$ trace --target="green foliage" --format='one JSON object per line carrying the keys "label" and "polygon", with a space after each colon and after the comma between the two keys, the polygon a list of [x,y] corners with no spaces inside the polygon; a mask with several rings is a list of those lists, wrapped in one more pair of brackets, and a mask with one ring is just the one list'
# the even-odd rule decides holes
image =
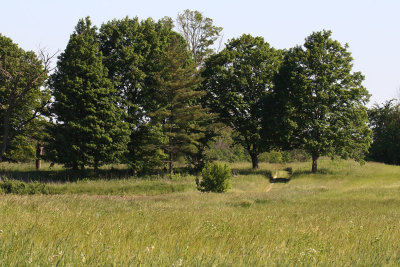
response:
{"label": "green foliage", "polygon": [[30,194],[28,195],[39,194],[48,194],[49,192],[48,188],[45,184],[37,183],[39,182],[27,183],[23,182],[14,180],[6,180],[2,182],[0,182],[0,193],[2,192],[6,194],[14,194],[23,195]]}
{"label": "green foliage", "polygon": [[198,179],[200,178],[196,178],[197,189],[202,192],[211,192],[222,193],[227,191],[231,186],[230,180],[232,176],[231,171],[228,165],[224,164],[216,163],[212,164],[208,163],[203,169],[201,173],[202,177],[202,181]]}
{"label": "green foliage", "polygon": [[363,76],[358,72],[352,72],[352,58],[347,45],[343,46],[337,41],[331,39],[331,31],[315,32],[306,38],[304,47],[299,46],[291,49],[286,53],[284,61],[275,80],[275,86],[271,95],[267,97],[264,106],[264,131],[268,139],[272,133],[275,137],[275,142],[280,144],[282,148],[299,148],[304,150],[313,157],[313,171],[317,171],[317,161],[319,157],[325,155],[332,156],[337,155],[343,158],[353,158],[361,162],[368,149],[371,141],[368,125],[368,118],[365,105],[369,98],[368,91],[362,86]]}
{"label": "green foliage", "polygon": [[50,59],[42,52],[41,57],[30,51],[25,51],[12,42],[12,40],[0,34],[0,139],[0,162],[4,157],[9,160],[24,160],[30,157],[28,152],[24,154],[21,150],[27,143],[19,144],[17,142],[41,138],[45,129],[41,127],[42,115],[46,110],[46,106],[50,99],[50,94],[49,89],[43,86],[47,78]]}
{"label": "green foliage", "polygon": [[34,160],[36,157],[36,151],[35,147],[36,143],[32,140],[30,140],[25,136],[19,135],[14,138],[11,142],[9,146],[10,146],[10,150],[5,155],[5,157],[13,161],[20,162],[28,162]]}
{"label": "green foliage", "polygon": [[368,159],[375,161],[400,165],[400,153],[399,155],[400,147],[400,105],[392,101],[388,101],[381,106],[376,105],[369,110],[370,126],[373,132],[372,137],[373,141],[369,152]]}
{"label": "green foliage", "polygon": [[182,13],[178,14],[177,19],[177,25],[179,31],[185,39],[187,43],[188,49],[192,54],[195,62],[197,66],[201,66],[206,58],[214,52],[214,50],[210,48],[219,37],[222,30],[222,27],[217,27],[213,25],[213,20],[207,17],[204,17],[202,13],[198,11],[192,11],[187,9]]}
{"label": "green foliage", "polygon": [[85,166],[93,166],[97,168],[103,164],[118,161],[126,150],[126,146],[129,139],[129,132],[128,125],[124,121],[124,111],[119,105],[120,100],[111,82],[107,76],[107,70],[103,65],[103,57],[98,46],[96,28],[91,25],[90,18],[79,21],[74,32],[71,36],[66,49],[60,56],[55,73],[51,76],[51,86],[53,90],[54,102],[52,108],[56,122],[52,130],[52,138],[49,147],[57,152],[54,160],[67,166],[75,169],[79,167],[83,170]]}
{"label": "green foliage", "polygon": [[207,104],[213,112],[219,114],[221,121],[226,124],[239,133],[235,141],[245,147],[252,159],[254,168],[257,168],[258,162],[258,155],[269,148],[267,144],[262,144],[260,123],[261,115],[259,111],[260,107],[260,101],[269,91],[272,87],[272,79],[279,67],[281,61],[282,55],[280,51],[273,48],[260,37],[253,37],[249,35],[242,35],[240,38],[231,40],[221,52],[212,56],[206,60],[205,67],[203,74],[204,80],[203,87],[207,94]]}

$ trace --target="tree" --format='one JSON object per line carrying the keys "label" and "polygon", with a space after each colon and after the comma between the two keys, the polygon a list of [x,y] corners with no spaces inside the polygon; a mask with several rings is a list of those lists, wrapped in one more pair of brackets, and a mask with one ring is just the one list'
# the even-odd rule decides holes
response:
{"label": "tree", "polygon": [[[275,101],[280,107],[280,113],[272,117],[276,122],[269,125],[278,130],[278,134],[286,138],[286,144],[292,148],[301,148],[312,155],[312,172],[317,172],[317,161],[319,157],[324,155],[333,156],[337,155],[343,158],[352,158],[361,162],[370,144],[370,131],[367,124],[368,120],[367,111],[365,105],[369,98],[368,92],[362,85],[363,77],[360,72],[352,72],[352,63],[353,59],[347,49],[349,45],[342,46],[339,42],[332,39],[330,31],[313,32],[305,41],[303,48],[299,46],[291,49],[286,54],[284,61],[275,80],[275,86],[272,92],[270,103]],[[271,117],[271,112],[264,115]]]}
{"label": "tree", "polygon": [[201,80],[195,64],[191,62],[185,46],[185,43],[178,34],[171,36],[171,41],[167,55],[164,61],[164,70],[159,73],[158,78],[158,89],[155,97],[159,106],[157,110],[151,114],[151,122],[161,125],[162,131],[166,139],[160,146],[168,157],[169,173],[173,175],[173,164],[178,155],[192,152],[197,149],[195,145],[204,135],[204,129],[200,123],[208,118],[206,111],[202,106],[197,104],[197,100],[205,93],[195,88],[199,86]]}
{"label": "tree", "polygon": [[400,156],[399,152],[400,146],[400,106],[392,100],[393,101],[388,101],[381,106],[375,105],[370,109],[368,111],[370,122],[370,127],[373,131],[372,138],[373,140],[369,152],[368,158],[372,160],[389,164],[400,164]]}
{"label": "tree", "polygon": [[281,51],[274,49],[260,37],[253,37],[249,35],[243,35],[237,39],[232,39],[222,51],[206,60],[205,69],[203,73],[204,81],[203,86],[207,93],[207,104],[213,112],[219,114],[221,121],[231,127],[239,133],[238,138],[234,141],[243,145],[251,157],[253,168],[258,168],[258,155],[269,148],[262,144],[261,136],[260,111],[259,113],[261,99],[268,93],[272,86],[272,80],[279,67],[282,57]]}
{"label": "tree", "polygon": [[34,144],[33,139],[39,135],[40,125],[43,118],[41,117],[50,98],[49,90],[44,86],[50,67],[50,62],[53,56],[47,55],[44,51],[40,51],[39,56],[31,51],[25,51],[22,49],[10,39],[0,34],[0,118],[1,134],[0,161],[3,161],[4,157],[13,160],[20,160],[24,151],[34,151]]}
{"label": "tree", "polygon": [[75,169],[84,170],[85,166],[92,166],[96,169],[104,163],[117,161],[126,150],[126,145],[128,141],[129,132],[127,124],[123,120],[123,111],[118,104],[120,102],[112,83],[107,77],[107,70],[103,65],[103,57],[98,45],[96,27],[92,26],[89,17],[79,20],[74,32],[70,37],[66,50],[60,55],[56,70],[51,79],[51,87],[53,91],[54,102],[52,108],[56,122],[52,132],[54,139],[52,145],[57,154],[57,161]]}
{"label": "tree", "polygon": [[186,40],[188,46],[188,50],[192,53],[194,59],[197,66],[201,66],[206,58],[213,53],[213,49],[210,48],[219,37],[222,30],[222,27],[217,27],[213,25],[213,20],[209,18],[205,17],[198,11],[191,11],[187,9],[185,11],[177,16],[177,22],[178,30]]}
{"label": "tree", "polygon": [[158,166],[163,158],[160,148],[155,145],[162,139],[161,128],[149,123],[149,114],[155,111],[158,107],[154,96],[156,92],[157,84],[156,76],[164,67],[161,59],[166,56],[173,25],[171,19],[165,18],[156,22],[149,18],[140,22],[138,18],[126,18],[119,20],[113,20],[101,25],[99,36],[100,49],[104,55],[103,62],[108,70],[108,77],[112,82],[120,99],[120,104],[126,112],[126,120],[129,124],[131,132],[126,159],[135,172],[145,172]]}

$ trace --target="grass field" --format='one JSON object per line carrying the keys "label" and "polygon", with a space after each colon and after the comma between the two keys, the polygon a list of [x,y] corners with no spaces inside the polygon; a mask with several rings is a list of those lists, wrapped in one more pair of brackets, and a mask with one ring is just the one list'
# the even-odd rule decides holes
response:
{"label": "grass field", "polygon": [[[250,163],[232,164],[234,173],[232,190],[223,194],[196,192],[194,178],[190,176],[175,180],[158,178],[102,179],[94,181],[60,182],[47,184],[54,195],[0,195],[0,266],[174,266],[400,266],[400,167],[371,163],[362,166],[352,161],[340,161],[322,160],[319,165],[320,173],[309,174],[310,163],[296,163],[284,165],[261,164],[259,170],[251,171]],[[285,184],[276,183],[266,192],[271,185],[265,175],[266,171],[276,172],[286,167],[293,167],[292,181]],[[23,173],[32,170],[13,167],[15,171]],[[12,168],[2,164],[1,169]]]}

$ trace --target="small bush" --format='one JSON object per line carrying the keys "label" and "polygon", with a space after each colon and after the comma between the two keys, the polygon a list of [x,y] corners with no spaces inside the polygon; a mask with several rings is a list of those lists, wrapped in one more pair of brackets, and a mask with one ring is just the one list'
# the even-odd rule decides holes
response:
{"label": "small bush", "polygon": [[48,194],[48,189],[45,184],[41,184],[37,182],[31,183],[27,183],[19,181],[11,180],[5,180],[4,182],[0,183],[0,192],[7,194],[15,194],[22,195],[31,194],[29,195],[38,194]]}
{"label": "small bush", "polygon": [[215,164],[206,164],[201,173],[202,179],[200,182],[199,178],[196,178],[197,189],[202,192],[215,192],[220,193],[225,192],[231,187],[230,180],[232,175],[231,170],[226,164],[213,163]]}

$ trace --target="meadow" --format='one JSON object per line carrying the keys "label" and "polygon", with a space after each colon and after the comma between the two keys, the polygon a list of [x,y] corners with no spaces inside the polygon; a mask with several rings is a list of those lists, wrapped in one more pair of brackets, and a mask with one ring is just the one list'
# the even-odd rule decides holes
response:
{"label": "meadow", "polygon": [[[252,171],[250,162],[230,164],[236,175],[232,178],[232,188],[226,193],[201,193],[197,191],[193,176],[184,176],[173,179],[158,177],[137,178],[128,176],[117,179],[105,177],[94,180],[60,181],[47,183],[51,194],[43,195],[18,195],[0,194],[0,266],[247,266],[400,266],[400,167],[374,163],[360,164],[350,161],[323,159],[319,164],[320,171],[315,174],[310,173],[311,162],[300,163],[274,164],[261,163],[258,170]],[[289,183],[275,183],[271,185],[265,174],[269,171],[273,173],[289,166],[294,170]],[[2,164],[0,170],[26,177],[33,173],[30,166],[25,167]],[[51,174],[42,170],[42,175],[47,177]]]}

